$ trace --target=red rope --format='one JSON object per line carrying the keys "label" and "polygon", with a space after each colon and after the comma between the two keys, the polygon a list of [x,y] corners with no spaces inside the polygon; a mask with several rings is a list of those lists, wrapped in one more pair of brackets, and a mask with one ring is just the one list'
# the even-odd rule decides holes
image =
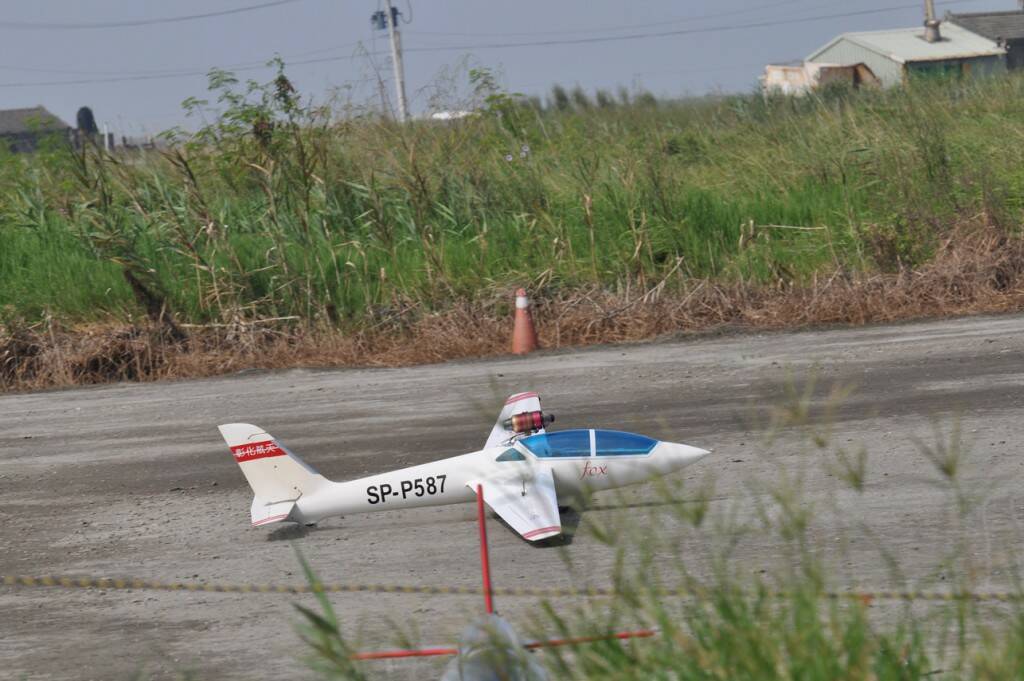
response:
{"label": "red rope", "polygon": [[454,655],[458,654],[458,648],[427,648],[423,649],[383,651],[356,653],[352,655],[350,659],[357,660],[370,660],[433,656],[450,655]]}
{"label": "red rope", "polygon": [[[489,615],[494,613],[487,539],[483,490],[482,485],[477,484],[477,505],[483,587],[486,611]],[[655,636],[657,632],[653,630],[637,630],[604,635],[530,642],[523,645],[525,649],[534,649],[587,643],[605,640],[640,638]],[[458,655],[458,648],[439,648],[431,648],[355,653],[350,658],[356,660],[370,660],[453,655]]]}

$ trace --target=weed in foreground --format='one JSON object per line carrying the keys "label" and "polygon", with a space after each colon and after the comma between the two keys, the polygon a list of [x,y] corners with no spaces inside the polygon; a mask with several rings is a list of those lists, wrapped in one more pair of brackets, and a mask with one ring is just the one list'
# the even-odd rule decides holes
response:
{"label": "weed in foreground", "polygon": [[[851,555],[831,548],[840,530],[848,541],[870,541],[878,534],[862,521],[846,522],[851,498],[857,504],[877,502],[867,455],[833,444],[834,418],[850,389],[841,387],[828,391],[819,405],[813,379],[788,391],[788,397],[761,414],[763,451],[775,473],[737,485],[743,495],[719,499],[713,480],[688,490],[676,479],[663,480],[653,487],[659,503],[647,513],[602,514],[595,520],[584,515],[590,550],[610,556],[609,578],[617,596],[567,607],[563,602],[541,603],[528,631],[533,638],[599,636],[622,630],[656,627],[656,637],[629,641],[609,640],[536,652],[539,660],[558,679],[665,679],[830,680],[999,679],[1018,678],[1024,669],[1024,620],[1017,600],[1012,604],[975,603],[968,597],[982,576],[972,560],[972,523],[980,492],[962,476],[971,459],[956,421],[917,443],[922,472],[930,466],[934,485],[947,497],[953,520],[948,526],[948,550],[935,568],[953,576],[950,581],[934,582],[934,574],[905,574],[896,555],[869,572],[871,583],[848,583],[839,567]],[[857,595],[858,590],[913,590],[934,588],[954,596],[947,602],[902,602]],[[570,557],[579,540],[563,550],[566,570],[587,572]],[[826,491],[817,488],[831,471],[840,487]],[[876,552],[888,552],[880,541]],[[1012,583],[1005,588],[1019,595]]]}

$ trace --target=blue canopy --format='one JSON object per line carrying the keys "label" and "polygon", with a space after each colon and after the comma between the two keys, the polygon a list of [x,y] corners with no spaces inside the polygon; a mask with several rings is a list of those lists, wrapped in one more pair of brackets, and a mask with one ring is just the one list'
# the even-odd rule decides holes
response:
{"label": "blue canopy", "polygon": [[641,435],[618,431],[577,429],[534,435],[523,439],[521,443],[538,458],[567,458],[591,456],[591,433],[594,434],[595,452],[597,456],[615,456],[646,455],[653,449],[658,441]]}
{"label": "blue canopy", "polygon": [[658,441],[645,436],[626,432],[606,430],[596,430],[596,452],[598,456],[646,455],[657,445]]}
{"label": "blue canopy", "polygon": [[522,444],[539,458],[578,457],[589,457],[591,451],[589,430],[580,429],[533,435],[523,439]]}

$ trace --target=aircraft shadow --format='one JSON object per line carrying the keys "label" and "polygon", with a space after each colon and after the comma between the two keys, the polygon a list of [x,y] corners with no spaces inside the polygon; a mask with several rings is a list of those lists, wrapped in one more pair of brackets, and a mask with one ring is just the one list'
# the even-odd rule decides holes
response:
{"label": "aircraft shadow", "polygon": [[[561,535],[533,542],[523,539],[527,543],[536,548],[546,548],[570,545],[582,519],[581,511],[574,507],[559,507],[562,530]],[[324,527],[317,525],[309,526],[289,523],[280,525],[268,533],[264,540],[269,542],[284,541],[290,541],[304,538],[313,533],[328,531],[338,528]],[[521,536],[497,514],[490,511],[489,518],[496,520],[508,531],[517,536]],[[598,509],[602,506],[588,507]]]}
{"label": "aircraft shadow", "polygon": [[621,510],[647,508],[666,506],[673,506],[691,503],[695,503],[695,500],[677,499],[671,500],[644,501],[625,503],[605,503],[589,504],[585,506],[585,510],[603,511],[604,510]]}
{"label": "aircraft shadow", "polygon": [[536,542],[532,545],[538,548],[546,548],[571,545],[573,541],[582,518],[581,512],[574,507],[559,507],[562,529],[562,534]]}
{"label": "aircraft shadow", "polygon": [[289,541],[306,537],[312,533],[332,529],[330,528],[322,528],[318,526],[309,526],[292,523],[279,526],[267,534],[266,541]]}
{"label": "aircraft shadow", "polygon": [[[562,533],[556,536],[532,542],[522,538],[522,542],[539,549],[571,545],[582,517],[578,511],[571,507],[560,507],[560,513]],[[492,512],[488,516],[497,521],[509,532],[518,537],[520,536],[515,530],[498,515]]]}

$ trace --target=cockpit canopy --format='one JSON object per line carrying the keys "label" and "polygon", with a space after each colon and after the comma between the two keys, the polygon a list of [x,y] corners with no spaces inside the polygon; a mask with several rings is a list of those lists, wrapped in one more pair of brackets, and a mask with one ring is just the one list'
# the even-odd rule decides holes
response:
{"label": "cockpit canopy", "polygon": [[566,458],[598,456],[640,456],[649,454],[659,441],[644,436],[625,432],[606,430],[578,429],[533,435],[520,440],[520,444],[539,458]]}

